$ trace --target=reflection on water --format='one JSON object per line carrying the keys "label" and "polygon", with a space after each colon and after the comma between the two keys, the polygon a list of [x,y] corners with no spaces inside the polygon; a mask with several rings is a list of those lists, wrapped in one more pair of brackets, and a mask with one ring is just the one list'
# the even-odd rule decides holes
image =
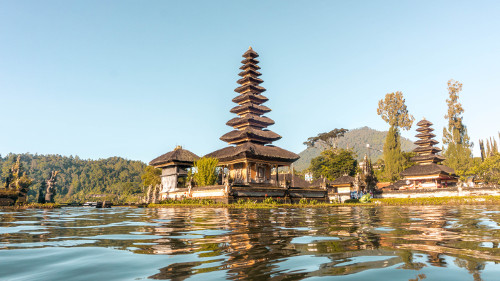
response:
{"label": "reflection on water", "polygon": [[459,207],[426,206],[422,207],[338,207],[315,209],[257,209],[193,208],[144,209],[124,208],[101,209],[85,208],[66,208],[55,210],[0,211],[0,271],[2,280],[87,280],[98,278],[102,280],[187,279],[218,280],[222,279],[275,280],[323,279],[352,280],[499,280],[500,272],[500,207],[465,206]]}

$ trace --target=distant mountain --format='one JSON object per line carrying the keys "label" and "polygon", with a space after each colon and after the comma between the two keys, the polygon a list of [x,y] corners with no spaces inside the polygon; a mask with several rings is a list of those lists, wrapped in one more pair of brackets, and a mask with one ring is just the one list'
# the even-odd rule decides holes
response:
{"label": "distant mountain", "polygon": [[[356,152],[358,161],[363,159],[365,154],[369,155],[373,161],[375,161],[382,157],[382,151],[387,131],[378,131],[365,126],[361,128],[353,129],[347,132],[344,137],[340,138],[337,145],[341,148],[351,148]],[[301,171],[308,168],[311,160],[319,155],[324,148],[320,146],[316,146],[314,147],[310,147],[299,153],[300,159],[294,163],[294,168],[299,171]],[[410,151],[415,147],[412,141],[406,138],[401,138],[401,146],[403,151]],[[368,152],[368,149],[365,144],[370,144],[371,148]]]}

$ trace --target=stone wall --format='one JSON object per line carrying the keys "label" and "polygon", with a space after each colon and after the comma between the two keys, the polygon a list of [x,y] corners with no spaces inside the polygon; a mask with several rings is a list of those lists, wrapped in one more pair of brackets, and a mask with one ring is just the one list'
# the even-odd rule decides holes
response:
{"label": "stone wall", "polygon": [[187,188],[177,188],[176,190],[169,192],[162,192],[160,195],[161,200],[170,199],[181,200],[179,199],[185,198],[208,199],[214,199],[221,198],[226,196],[226,188],[222,185],[215,185],[217,186],[197,187],[191,189]]}
{"label": "stone wall", "polygon": [[161,192],[161,200],[170,199],[179,200],[183,198],[209,199],[224,202],[230,202],[240,199],[248,199],[260,201],[270,197],[274,199],[288,199],[292,202],[299,201],[303,198],[310,200],[324,201],[328,200],[326,189],[314,188],[316,189],[292,188],[288,189],[275,187],[255,187],[243,186],[228,188],[222,185],[215,185],[217,186],[196,187],[191,189],[185,188],[179,188],[171,192]]}

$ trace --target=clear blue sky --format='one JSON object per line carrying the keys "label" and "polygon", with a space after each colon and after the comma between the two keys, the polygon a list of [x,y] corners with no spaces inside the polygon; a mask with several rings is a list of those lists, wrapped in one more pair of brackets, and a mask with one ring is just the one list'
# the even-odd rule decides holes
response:
{"label": "clear blue sky", "polygon": [[[0,152],[76,155],[94,159],[115,156],[147,161],[180,145],[201,156],[227,145],[218,138],[232,129],[224,124],[234,116],[230,113],[242,53],[251,45],[260,55],[267,104],[273,111],[267,115],[277,122],[270,128],[284,137],[274,144],[298,153],[304,149],[302,141],[318,133],[341,127],[350,129],[365,126],[387,131],[388,126],[376,113],[377,102],[388,92],[403,91],[410,112],[419,120],[424,116],[434,123],[440,141],[445,118],[448,79],[456,79],[464,84],[460,99],[465,109],[464,120],[477,151],[477,139],[496,135],[500,128],[500,82],[500,5],[498,1],[182,1],[46,1],[0,0]],[[415,126],[403,136],[414,139]]]}

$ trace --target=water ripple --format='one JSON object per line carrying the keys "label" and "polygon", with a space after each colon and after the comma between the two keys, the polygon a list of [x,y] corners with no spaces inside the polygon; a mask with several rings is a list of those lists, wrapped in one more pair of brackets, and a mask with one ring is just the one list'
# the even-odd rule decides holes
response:
{"label": "water ripple", "polygon": [[110,280],[176,279],[234,280],[238,279],[265,280],[331,279],[340,280],[444,280],[494,280],[500,270],[500,206],[467,206],[461,207],[427,206],[422,207],[340,207],[309,209],[296,208],[258,209],[188,208],[150,209],[126,208],[97,209],[93,208],[65,208],[54,210],[7,210],[0,212],[0,272],[5,280],[88,280],[96,278]]}

